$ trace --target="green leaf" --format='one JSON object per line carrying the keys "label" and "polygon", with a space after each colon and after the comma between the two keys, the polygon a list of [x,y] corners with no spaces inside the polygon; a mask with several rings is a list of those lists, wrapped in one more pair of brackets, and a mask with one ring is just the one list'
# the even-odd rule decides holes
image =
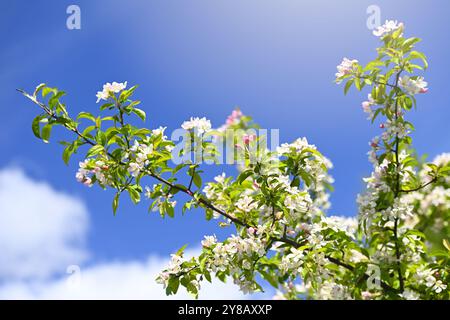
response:
{"label": "green leaf", "polygon": [[96,142],[101,145],[105,145],[106,143],[107,137],[106,139],[106,134],[103,132],[99,130],[98,132],[97,130],[96,138]]}
{"label": "green leaf", "polygon": [[51,92],[52,92],[56,91],[52,88],[48,87],[44,87],[42,90],[42,97],[48,96],[47,95]]}
{"label": "green leaf", "polygon": [[200,176],[196,171],[193,177],[193,181],[195,185],[199,188],[201,188],[202,184],[202,180]]}
{"label": "green leaf", "polygon": [[36,95],[47,85],[44,83],[42,83],[38,85],[35,90],[33,94],[34,97],[38,96]]}
{"label": "green leaf", "polygon": [[251,170],[248,170],[244,171],[240,174],[239,175],[236,181],[238,182],[236,183],[242,184],[242,182],[244,182],[247,178],[253,174],[253,171]]}
{"label": "green leaf", "polygon": [[120,192],[117,192],[114,197],[112,205],[113,210],[113,214],[116,215],[117,210],[119,203]]}
{"label": "green leaf", "polygon": [[42,138],[45,143],[48,143],[49,141],[50,136],[51,132],[52,126],[51,124],[46,124],[42,129]]}
{"label": "green leaf", "polygon": [[173,206],[168,203],[166,203],[165,206],[165,211],[169,217],[173,218],[174,216],[174,212],[175,214]]}
{"label": "green leaf", "polygon": [[166,289],[166,293],[167,295],[176,294],[178,290],[179,286],[179,278],[175,276],[171,276],[168,281],[168,284]]}
{"label": "green leaf", "polygon": [[358,91],[361,91],[362,88],[361,83],[359,80],[360,79],[355,79],[354,83],[356,88],[357,88]]}
{"label": "green leaf", "polygon": [[379,114],[383,109],[384,108],[378,108],[375,112],[372,118],[371,123],[374,123],[375,120]]}
{"label": "green leaf", "polygon": [[115,105],[114,103],[106,103],[102,105],[101,104],[100,109],[101,111],[107,109],[113,109]]}
{"label": "green leaf", "polygon": [[77,117],[77,120],[85,118],[86,119],[88,119],[95,123],[96,119],[91,113],[87,112],[80,112]]}
{"label": "green leaf", "polygon": [[424,69],[426,69],[428,66],[427,58],[426,57],[423,53],[416,51],[412,51],[409,56],[409,59],[421,59],[424,65]]}
{"label": "green leaf", "polygon": [[261,270],[259,271],[263,278],[270,283],[273,287],[277,288],[279,287],[279,283],[275,277],[269,273],[264,271],[265,270]]}
{"label": "green leaf", "polygon": [[135,108],[131,111],[134,113],[138,116],[144,121],[146,120],[146,113],[142,110],[138,108]]}
{"label": "green leaf", "polygon": [[189,244],[186,244],[182,246],[175,254],[175,255],[180,256],[184,253],[184,251],[188,245]]}
{"label": "green leaf", "polygon": [[93,145],[88,151],[86,157],[87,158],[94,156],[98,154],[103,151],[104,151],[104,147],[101,145]]}
{"label": "green leaf", "polygon": [[123,90],[121,94],[120,93],[119,102],[121,103],[125,102],[133,93],[134,91],[138,86],[136,85],[127,90]]}
{"label": "green leaf", "polygon": [[40,126],[40,122],[42,118],[41,116],[38,116],[33,120],[32,125],[32,130],[34,134],[37,138],[41,139]]}
{"label": "green leaf", "polygon": [[450,243],[447,239],[443,239],[443,241],[442,241],[445,248],[449,251],[450,251]]}
{"label": "green leaf", "polygon": [[137,204],[140,200],[140,196],[141,198],[140,192],[137,190],[136,189],[137,186],[131,186],[127,188],[127,190],[129,193],[130,197],[134,204]]}
{"label": "green leaf", "polygon": [[73,145],[69,145],[64,149],[63,154],[63,156],[62,157],[65,164],[68,165],[68,163],[72,154],[73,154]]}
{"label": "green leaf", "polygon": [[350,79],[345,85],[344,90],[344,95],[346,95],[349,90],[354,82],[354,79]]}

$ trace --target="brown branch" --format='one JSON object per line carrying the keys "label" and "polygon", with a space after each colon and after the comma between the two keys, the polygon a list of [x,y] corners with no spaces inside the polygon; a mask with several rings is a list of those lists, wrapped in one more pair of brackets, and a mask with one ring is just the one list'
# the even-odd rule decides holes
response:
{"label": "brown branch", "polygon": [[406,193],[418,191],[433,183],[437,181],[437,177],[434,177],[433,179],[426,183],[421,185],[418,187],[411,189],[406,190],[402,189],[399,190],[399,192]]}

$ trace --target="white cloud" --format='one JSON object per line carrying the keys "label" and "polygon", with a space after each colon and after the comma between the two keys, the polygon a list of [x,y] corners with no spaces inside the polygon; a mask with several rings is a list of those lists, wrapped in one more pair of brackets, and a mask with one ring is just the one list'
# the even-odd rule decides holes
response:
{"label": "white cloud", "polygon": [[69,264],[79,264],[87,257],[87,252],[83,247],[88,225],[88,216],[86,208],[82,201],[74,197],[55,190],[46,183],[34,181],[26,176],[23,171],[17,168],[8,168],[0,171],[0,279],[43,278],[47,277],[58,271],[64,271]]}
{"label": "white cloud", "polygon": [[[15,168],[0,169],[0,299],[166,299],[164,288],[155,282],[155,276],[169,263],[169,258],[152,255],[145,261],[118,261],[99,263],[92,261],[87,267],[82,264],[88,253],[84,246],[89,221],[87,211],[82,201],[74,197],[55,190],[46,183],[35,181],[26,176],[22,170]],[[232,282],[226,284],[214,279],[212,285],[204,281],[200,294],[200,299],[233,299],[256,298],[271,298],[264,294],[244,296]],[[81,265],[80,272],[62,275],[69,265]],[[177,295],[169,297],[179,299],[192,298],[181,288]],[[199,249],[186,252],[187,257],[200,253]]]}
{"label": "white cloud", "polygon": [[[153,256],[144,262],[134,261],[104,263],[81,269],[79,273],[75,273],[53,281],[21,282],[10,283],[0,288],[0,299],[167,299],[189,299],[193,298],[181,287],[177,295],[167,297],[162,286],[154,281],[157,273],[165,267],[169,259]],[[263,293],[252,296],[244,296],[232,282],[223,283],[214,278],[212,284],[203,281],[199,299],[234,299],[257,298],[271,298]]]}

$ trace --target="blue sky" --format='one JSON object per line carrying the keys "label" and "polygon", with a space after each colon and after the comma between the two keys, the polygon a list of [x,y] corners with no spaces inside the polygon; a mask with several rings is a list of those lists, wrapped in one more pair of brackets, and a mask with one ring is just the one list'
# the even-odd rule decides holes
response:
{"label": "blue sky", "polygon": [[[38,110],[16,92],[15,88],[32,89],[42,81],[69,92],[64,100],[73,114],[86,110],[96,113],[95,94],[105,82],[117,81],[140,85],[136,94],[148,116],[146,125],[153,128],[163,125],[173,130],[191,116],[206,116],[218,127],[236,105],[266,128],[279,128],[282,143],[304,135],[334,162],[335,191],[332,196],[331,214],[352,216],[356,214],[355,196],[363,187],[362,178],[371,171],[367,160],[368,142],[379,130],[371,126],[359,106],[367,93],[351,93],[344,97],[341,87],[333,84],[335,68],[344,56],[355,58],[364,63],[374,58],[378,41],[366,26],[366,8],[373,3],[381,8],[381,19],[397,19],[406,23],[406,35],[424,38],[418,47],[429,57],[430,67],[425,76],[431,90],[418,98],[418,110],[408,115],[418,130],[413,136],[416,149],[433,157],[441,152],[450,150],[449,127],[450,113],[449,104],[450,48],[448,20],[450,5],[449,1],[344,1],[254,0],[178,1],[172,0],[132,1],[3,1],[0,16],[0,106],[3,120],[0,129],[0,169],[19,167],[33,180],[45,182],[54,189],[82,199],[88,210],[90,222],[86,242],[92,257],[87,264],[94,264],[114,260],[143,260],[150,254],[167,255],[186,243],[196,247],[204,234],[221,233],[214,223],[205,222],[201,211],[191,212],[182,217],[180,212],[176,219],[162,219],[156,214],[148,214],[145,205],[134,206],[128,201],[123,201],[115,218],[111,211],[112,192],[86,188],[76,182],[74,176],[79,158],[73,158],[68,168],[61,160],[61,146],[57,143],[66,133],[55,129],[53,141],[47,146],[34,138],[29,125]],[[66,7],[75,3],[81,7],[81,30],[67,30],[66,25]],[[210,167],[208,178],[221,172],[220,168]]]}

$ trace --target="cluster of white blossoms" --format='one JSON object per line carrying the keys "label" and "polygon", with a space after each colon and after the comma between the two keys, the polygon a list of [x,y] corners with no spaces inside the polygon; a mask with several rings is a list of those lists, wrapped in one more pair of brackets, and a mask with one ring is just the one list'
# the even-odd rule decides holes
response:
{"label": "cluster of white blossoms", "polygon": [[128,171],[133,177],[137,177],[142,171],[149,163],[148,156],[153,153],[153,146],[141,143],[135,140],[133,146],[129,150],[136,155],[134,158],[130,158],[130,161],[128,165]]}
{"label": "cluster of white blossoms", "polygon": [[204,236],[204,240],[201,241],[202,247],[206,248],[210,248],[211,247],[217,243],[217,237],[214,235],[210,236]]}
{"label": "cluster of white blossoms", "polygon": [[112,83],[107,83],[103,85],[103,89],[102,91],[98,91],[96,95],[97,99],[97,103],[101,100],[108,100],[111,95],[111,94],[115,94],[118,93],[126,88],[127,84],[127,82],[121,83],[114,82],[111,84]]}
{"label": "cluster of white blossoms", "polygon": [[382,226],[393,228],[394,226],[394,222],[396,219],[400,219],[400,221],[404,221],[413,217],[413,211],[414,207],[410,204],[406,198],[402,197],[399,197],[394,200],[394,202],[391,207],[390,207],[385,210],[380,211],[384,225]]}
{"label": "cluster of white blossoms", "polygon": [[399,296],[406,300],[418,300],[420,299],[420,295],[416,292],[410,289],[406,289],[402,292],[404,293],[399,294]]}
{"label": "cluster of white blossoms", "polygon": [[189,121],[184,121],[181,126],[183,129],[188,130],[192,130],[196,132],[196,133],[200,135],[207,132],[211,130],[211,124],[210,120],[206,119],[205,117],[201,118],[197,117],[191,117]]}
{"label": "cluster of white blossoms", "polygon": [[247,213],[258,208],[258,203],[251,197],[247,195],[245,195],[239,199],[236,203],[236,207],[243,212]]}
{"label": "cluster of white blossoms", "polygon": [[291,185],[291,181],[290,177],[281,173],[279,169],[275,169],[270,172],[271,177],[268,178],[268,183],[270,187],[274,190],[283,190],[286,195],[283,202],[284,206],[289,210],[289,218],[291,219],[298,220],[305,216],[305,215],[313,206],[313,201],[310,195],[307,190],[301,190],[297,187]]}
{"label": "cluster of white blossoms", "polygon": [[[183,263],[187,261],[180,255],[172,254],[170,262],[166,269],[158,274],[156,278],[156,282],[163,285],[165,289],[168,284],[169,280],[171,276],[177,276],[184,272],[190,271],[184,267],[183,268]],[[190,282],[191,286],[192,284],[198,291],[200,288],[200,282],[196,279]]]}
{"label": "cluster of white blossoms", "polygon": [[418,271],[417,269],[414,278],[415,280],[418,285],[424,285],[429,288],[430,288],[437,293],[441,293],[443,291],[447,289],[447,286],[442,280],[438,279],[439,275],[438,271],[432,269],[420,268]]}
{"label": "cluster of white blossoms", "polygon": [[337,67],[338,72],[335,74],[336,78],[336,83],[338,83],[338,84],[342,82],[341,78],[346,75],[350,74],[356,70],[356,67],[358,62],[359,61],[354,59],[352,60],[349,59],[344,57],[342,61]]}
{"label": "cluster of white blossoms", "polygon": [[378,27],[373,31],[373,35],[377,36],[378,37],[383,37],[386,35],[391,33],[396,30],[400,28],[403,28],[403,23],[397,21],[391,20],[386,20],[384,24]]}
{"label": "cluster of white blossoms", "polygon": [[[309,143],[305,137],[296,139],[293,143],[284,143],[276,149],[278,157],[287,157],[285,158],[296,157],[305,151],[314,154],[314,158],[308,157],[302,157],[301,164],[299,163],[303,172],[307,174],[312,178],[309,186],[304,185],[304,190],[290,187],[291,181],[288,176],[284,176],[276,170],[270,174],[276,173],[281,175],[276,180],[284,183],[287,194],[284,204],[288,209],[293,210],[298,213],[303,213],[311,209],[311,215],[320,215],[322,212],[330,207],[329,194],[326,189],[326,185],[331,185],[334,181],[333,177],[327,173],[333,166],[330,160],[323,156],[319,156],[313,153],[317,150],[315,145]],[[305,191],[312,193],[308,195]]]}
{"label": "cluster of white blossoms", "polygon": [[256,236],[250,235],[246,239],[239,236],[232,235],[223,243],[216,243],[212,250],[213,254],[212,258],[209,262],[209,265],[212,271],[223,271],[230,267],[233,274],[234,273],[239,272],[239,268],[241,265],[243,269],[249,270],[252,266],[251,264],[252,260],[252,255],[255,254],[260,257],[265,254],[265,246],[262,240]]}
{"label": "cluster of white blossoms", "polygon": [[316,146],[314,145],[309,144],[306,138],[302,137],[303,138],[299,138],[292,143],[284,143],[280,145],[282,146],[277,147],[276,150],[279,156],[287,155],[293,153],[299,153],[303,151],[305,149],[309,149],[316,150]]}
{"label": "cluster of white blossoms", "polygon": [[296,275],[301,273],[301,268],[304,262],[305,257],[305,253],[304,250],[300,250],[293,247],[292,246],[289,252],[289,253],[284,255],[282,259],[279,267],[282,274],[288,274],[292,276],[296,276]]}
{"label": "cluster of white blossoms", "polygon": [[[266,255],[265,242],[255,235],[256,230],[248,230],[248,237],[242,237],[233,235],[224,242],[217,242],[216,236],[206,236],[202,243],[204,251],[208,253],[208,258],[205,263],[205,268],[214,272],[219,272],[228,271],[233,275],[242,275],[233,277],[235,282],[244,293],[248,293],[253,292],[256,288],[253,280],[245,277],[244,273],[252,269],[254,259]],[[264,231],[264,227],[257,227],[259,233]]]}
{"label": "cluster of white blossoms", "polygon": [[404,138],[406,136],[410,133],[410,131],[405,124],[406,123],[393,121],[388,119],[381,127],[385,129],[381,136],[383,141],[387,141],[396,135],[400,138]]}
{"label": "cluster of white blossoms", "polygon": [[376,103],[371,94],[369,92],[368,96],[368,100],[367,101],[363,101],[362,104],[363,111],[368,114],[368,120],[370,120],[372,119],[374,115],[374,110],[373,112],[372,106],[376,105]]}
{"label": "cluster of white blossoms", "polygon": [[390,188],[384,180],[389,163],[385,158],[380,165],[376,159],[375,152],[369,152],[369,158],[374,166],[373,172],[370,177],[362,179],[366,182],[366,190],[363,194],[358,194],[357,198],[357,202],[359,209],[360,220],[366,222],[369,227],[376,211],[376,202],[381,192],[389,192]]}
{"label": "cluster of white blossoms", "polygon": [[426,93],[428,90],[427,86],[428,84],[424,79],[423,77],[417,77],[415,80],[406,75],[403,75],[399,80],[398,85],[405,90],[408,94],[413,95],[415,95],[419,93]]}
{"label": "cluster of white blossoms", "polygon": [[314,292],[315,297],[320,300],[352,300],[351,294],[348,289],[344,286],[333,281],[331,279],[327,279],[327,280],[320,284],[318,288]]}
{"label": "cluster of white blossoms", "polygon": [[[227,211],[227,207],[223,204],[227,203],[227,198],[224,194],[224,190],[230,185],[226,181],[226,176],[224,172],[214,178],[215,182],[211,182],[207,183],[203,190],[207,199],[211,201],[218,209],[222,210]],[[214,211],[212,216],[217,220],[221,215]]]}
{"label": "cluster of white blossoms", "polygon": [[99,160],[92,163],[92,160],[86,158],[83,162],[79,162],[79,168],[76,174],[76,178],[78,182],[82,183],[87,186],[91,187],[93,185],[92,176],[95,176],[96,180],[102,185],[108,185],[108,179],[106,173],[109,168],[103,161]]}
{"label": "cluster of white blossoms", "polygon": [[355,234],[358,228],[358,220],[352,217],[334,216],[329,216],[327,217],[322,217],[321,222],[322,226],[329,228],[336,232],[343,232],[351,238],[356,238]]}

